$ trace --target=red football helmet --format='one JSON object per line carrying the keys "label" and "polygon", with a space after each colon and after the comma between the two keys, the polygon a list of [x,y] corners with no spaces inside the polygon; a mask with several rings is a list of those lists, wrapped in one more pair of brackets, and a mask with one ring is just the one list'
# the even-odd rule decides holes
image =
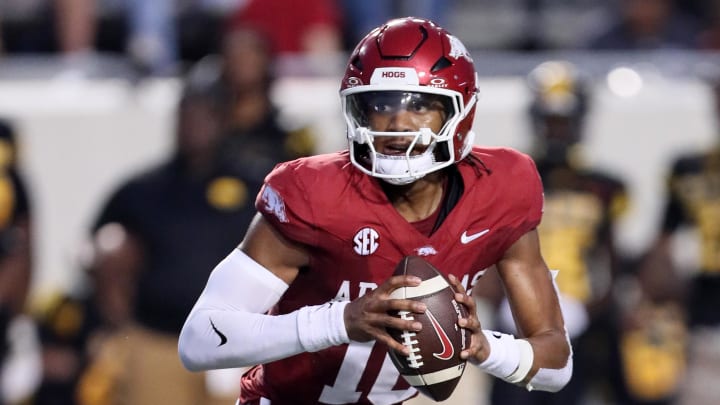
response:
{"label": "red football helmet", "polygon": [[[395,184],[408,184],[429,173],[451,165],[468,155],[475,137],[471,130],[478,94],[476,74],[471,56],[460,40],[429,20],[409,17],[391,20],[370,32],[357,46],[350,57],[340,90],[347,127],[347,135],[352,163],[363,172]],[[369,128],[367,116],[370,109],[409,108],[421,103],[434,103],[443,107],[445,120],[441,129],[437,134],[429,128],[422,128],[414,132],[388,132],[374,131]],[[372,141],[377,136],[414,137],[404,156],[388,156],[376,151]],[[426,147],[423,153],[413,155],[412,150],[417,144]],[[379,108],[377,98],[382,98]]]}

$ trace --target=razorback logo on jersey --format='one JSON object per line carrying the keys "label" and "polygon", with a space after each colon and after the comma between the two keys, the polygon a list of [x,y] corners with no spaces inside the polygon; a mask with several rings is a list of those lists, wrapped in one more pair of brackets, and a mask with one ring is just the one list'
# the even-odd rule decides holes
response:
{"label": "razorback logo on jersey", "polygon": [[418,248],[415,249],[415,250],[418,256],[424,256],[437,255],[437,251],[436,250],[433,246],[428,245]]}
{"label": "razorback logo on jersey", "polygon": [[266,184],[263,189],[261,196],[261,200],[263,201],[264,205],[264,209],[266,212],[271,213],[277,217],[280,222],[285,223],[289,222],[286,214],[284,202],[282,198],[277,191],[272,188],[269,184]]}

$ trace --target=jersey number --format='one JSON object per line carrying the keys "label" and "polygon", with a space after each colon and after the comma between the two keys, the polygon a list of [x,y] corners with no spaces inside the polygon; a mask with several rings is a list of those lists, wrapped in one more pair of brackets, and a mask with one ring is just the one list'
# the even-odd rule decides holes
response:
{"label": "jersey number", "polygon": [[[356,403],[362,395],[362,391],[356,391],[376,341],[364,342],[353,342],[348,345],[346,353],[333,386],[325,385],[319,399],[320,403],[335,404]],[[389,404],[401,402],[414,394],[414,389],[402,390],[392,390],[400,374],[386,353],[382,366],[374,383],[366,398],[373,404]]]}

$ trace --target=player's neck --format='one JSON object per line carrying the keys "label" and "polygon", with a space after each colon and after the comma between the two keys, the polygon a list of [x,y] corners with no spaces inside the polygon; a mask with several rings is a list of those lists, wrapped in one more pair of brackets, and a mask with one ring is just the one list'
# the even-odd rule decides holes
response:
{"label": "player's neck", "polygon": [[409,222],[416,222],[427,218],[433,214],[438,208],[441,203],[444,192],[444,187],[446,183],[446,174],[442,172],[437,172],[426,175],[425,177],[405,186],[393,186],[386,183],[382,186],[389,200],[399,213]]}

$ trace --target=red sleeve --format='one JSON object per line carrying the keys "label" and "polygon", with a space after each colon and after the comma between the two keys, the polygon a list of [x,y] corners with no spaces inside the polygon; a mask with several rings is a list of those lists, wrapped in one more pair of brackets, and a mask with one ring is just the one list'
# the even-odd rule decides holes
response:
{"label": "red sleeve", "polygon": [[317,239],[317,235],[312,205],[308,199],[307,187],[304,186],[304,178],[302,174],[302,162],[297,160],[280,164],[266,177],[265,182],[256,199],[255,205],[257,210],[285,237],[295,242],[305,245],[314,246]]}
{"label": "red sleeve", "polygon": [[544,198],[543,193],[543,187],[541,179],[534,162],[530,157],[524,154],[518,154],[519,158],[514,163],[509,170],[510,175],[506,197],[511,204],[511,215],[512,230],[507,236],[503,252],[511,246],[521,237],[538,226],[542,218]]}

